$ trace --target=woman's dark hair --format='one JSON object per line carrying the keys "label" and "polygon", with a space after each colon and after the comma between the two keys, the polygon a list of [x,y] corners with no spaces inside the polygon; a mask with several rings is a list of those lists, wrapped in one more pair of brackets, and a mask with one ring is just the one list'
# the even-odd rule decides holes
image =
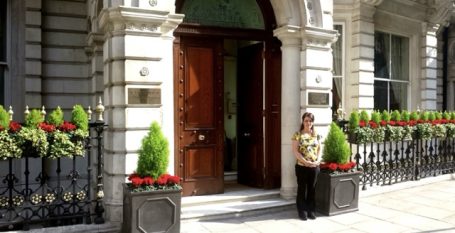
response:
{"label": "woman's dark hair", "polygon": [[[301,120],[302,120],[300,128],[300,130],[301,132],[304,128],[304,119],[307,117],[309,117],[313,123],[314,123],[314,119],[314,115],[313,114],[309,112],[305,112],[302,116]],[[314,128],[314,124],[313,124],[312,128],[311,126],[311,131],[314,136],[315,133]]]}

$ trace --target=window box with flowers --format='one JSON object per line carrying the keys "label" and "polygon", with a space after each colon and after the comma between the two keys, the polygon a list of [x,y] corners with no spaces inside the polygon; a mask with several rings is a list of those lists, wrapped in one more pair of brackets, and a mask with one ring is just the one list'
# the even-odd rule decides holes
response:
{"label": "window box with flowers", "polygon": [[180,178],[166,173],[169,157],[169,143],[162,133],[160,126],[157,122],[153,122],[147,135],[142,139],[142,143],[137,164],[137,170],[132,174],[128,176],[129,183],[123,184],[123,219],[122,232],[168,232],[175,233],[180,232],[181,190]]}
{"label": "window box with flowers", "polygon": [[349,146],[341,129],[333,122],[330,126],[329,132],[324,142],[324,148],[322,157],[323,161],[320,166],[321,172],[318,176],[316,188],[316,211],[329,216],[339,214],[350,212],[358,210],[359,188],[359,180],[361,172],[360,172],[355,169],[356,163],[351,161],[350,160],[351,152]]}
{"label": "window box with flowers", "polygon": [[10,120],[9,114],[0,105],[0,158],[2,159],[27,157],[32,158],[46,158],[53,159],[65,157],[81,156],[85,155],[85,141],[88,136],[88,117],[81,105],[75,105],[72,111],[72,117],[71,121],[64,121],[62,111],[58,106],[46,119],[44,114],[35,108],[27,114],[23,124]]}

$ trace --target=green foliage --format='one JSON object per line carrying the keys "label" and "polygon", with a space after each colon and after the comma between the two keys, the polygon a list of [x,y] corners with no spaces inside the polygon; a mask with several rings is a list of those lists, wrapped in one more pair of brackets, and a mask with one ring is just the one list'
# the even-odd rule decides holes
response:
{"label": "green foliage", "polygon": [[322,157],[324,161],[328,163],[331,162],[342,164],[348,163],[351,153],[349,146],[345,138],[345,136],[341,129],[337,125],[336,123],[332,122],[330,126],[329,132],[324,142],[324,146],[323,153]]}
{"label": "green foliage", "polygon": [[455,120],[455,112],[451,112],[450,115],[451,113],[451,119],[454,120]]}
{"label": "green foliage", "polygon": [[418,113],[416,112],[411,112],[410,116],[410,120],[416,121],[420,119]]}
{"label": "green foliage", "polygon": [[385,121],[385,122],[389,122],[390,120],[390,115],[388,111],[384,110],[381,115],[381,119]]}
{"label": "green foliage", "polygon": [[379,112],[375,111],[373,111],[371,115],[371,120],[376,123],[379,124],[380,124],[381,118],[381,114]]}
{"label": "green foliage", "polygon": [[408,111],[407,110],[403,110],[401,113],[401,120],[407,122],[411,121],[410,120],[410,115]]}
{"label": "green foliage", "polygon": [[363,122],[368,123],[370,119],[369,118],[369,114],[364,110],[363,109],[360,113],[360,121],[365,121]]}
{"label": "green foliage", "polygon": [[359,126],[359,115],[357,111],[353,111],[350,115],[349,123],[349,127],[350,129],[354,129]]}
{"label": "green foliage", "polygon": [[451,117],[451,114],[448,112],[446,111],[441,115],[443,115],[443,119],[449,120],[453,119]]}
{"label": "green foliage", "polygon": [[5,130],[9,129],[9,122],[10,124],[9,116],[8,112],[4,109],[2,105],[0,105],[0,129],[7,129]]}
{"label": "green foliage", "polygon": [[424,111],[420,113],[420,118],[421,120],[428,121],[429,119],[429,112]]}
{"label": "green foliage", "polygon": [[430,111],[428,115],[428,120],[432,121],[436,119],[435,113],[432,111]]}
{"label": "green foliage", "polygon": [[399,111],[398,110],[394,110],[391,114],[390,118],[392,119],[390,120],[396,121],[400,121],[401,119],[401,115]]}
{"label": "green foliage", "polygon": [[60,107],[57,107],[48,117],[48,121],[49,123],[54,125],[58,127],[59,126],[63,124],[64,120],[64,116],[63,112]]}
{"label": "green foliage", "polygon": [[442,113],[438,111],[434,113],[435,117],[437,120],[441,120],[442,118]]}
{"label": "green foliage", "polygon": [[77,128],[81,129],[85,131],[88,131],[88,116],[84,109],[81,105],[76,105],[73,107],[71,121],[75,126],[76,124]]}
{"label": "green foliage", "polygon": [[38,128],[38,125],[44,121],[40,111],[37,109],[32,109],[28,115],[26,117],[25,122],[25,126],[31,128]]}
{"label": "green foliage", "polygon": [[142,177],[146,176],[150,176],[154,178],[154,179],[158,178],[161,174],[165,173],[168,165],[169,155],[169,145],[168,141],[163,134],[159,125],[157,122],[153,122],[150,127],[148,134],[142,139],[142,143],[141,147],[139,151],[139,156],[137,166],[137,174]]}

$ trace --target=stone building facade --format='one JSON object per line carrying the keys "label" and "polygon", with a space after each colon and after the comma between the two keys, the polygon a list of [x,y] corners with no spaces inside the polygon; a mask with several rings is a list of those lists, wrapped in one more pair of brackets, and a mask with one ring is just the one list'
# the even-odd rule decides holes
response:
{"label": "stone building facade", "polygon": [[[152,121],[158,121],[170,141],[171,156],[168,172],[185,177],[180,170],[180,149],[178,91],[179,68],[176,64],[180,53],[175,40],[190,32],[175,33],[185,24],[193,25],[184,18],[191,13],[191,5],[201,1],[137,0],[3,0],[2,4],[0,76],[3,82],[2,106],[14,106],[16,120],[22,119],[25,106],[37,108],[43,105],[50,110],[59,106],[68,113],[74,104],[94,107],[101,97],[106,108],[105,119],[109,126],[105,136],[105,200],[107,220],[122,221],[122,183],[127,175],[135,169],[140,142]],[[302,112],[311,111],[317,116],[316,125],[320,133],[324,135],[336,109],[342,107],[346,113],[361,109],[404,109],[453,110],[455,106],[455,71],[452,65],[454,61],[455,28],[452,24],[453,1],[447,0],[282,0],[259,1],[249,0],[264,16],[266,5],[272,8],[275,25],[266,25],[269,21],[262,19],[265,28],[272,28],[272,36],[280,42],[280,81],[279,122],[277,126],[280,136],[277,156],[280,163],[280,189],[283,197],[292,198],[295,194],[296,183],[293,168],[295,162],[291,154],[290,136],[299,128]],[[231,7],[242,15],[238,1],[225,1],[224,5],[215,0],[211,1],[221,13],[223,7]],[[223,105],[225,117],[228,105]],[[225,33],[225,40],[231,37]],[[264,115],[269,110],[264,107]],[[222,29],[223,25],[214,25]]]}

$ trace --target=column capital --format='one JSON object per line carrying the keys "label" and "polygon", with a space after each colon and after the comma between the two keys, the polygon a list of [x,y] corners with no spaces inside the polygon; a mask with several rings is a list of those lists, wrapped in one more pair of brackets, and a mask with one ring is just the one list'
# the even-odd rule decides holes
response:
{"label": "column capital", "polygon": [[285,25],[278,28],[273,31],[274,36],[275,36],[282,42],[282,46],[285,47],[292,46],[296,46],[300,47],[301,45],[301,36],[300,32],[301,28],[300,26],[289,25]]}
{"label": "column capital", "polygon": [[183,20],[184,15],[180,14],[172,14],[168,11],[162,10],[147,9],[118,6],[111,8],[103,9],[100,14],[99,19],[99,26],[105,33],[120,34],[127,34],[147,36],[160,36],[168,33],[176,28]]}

